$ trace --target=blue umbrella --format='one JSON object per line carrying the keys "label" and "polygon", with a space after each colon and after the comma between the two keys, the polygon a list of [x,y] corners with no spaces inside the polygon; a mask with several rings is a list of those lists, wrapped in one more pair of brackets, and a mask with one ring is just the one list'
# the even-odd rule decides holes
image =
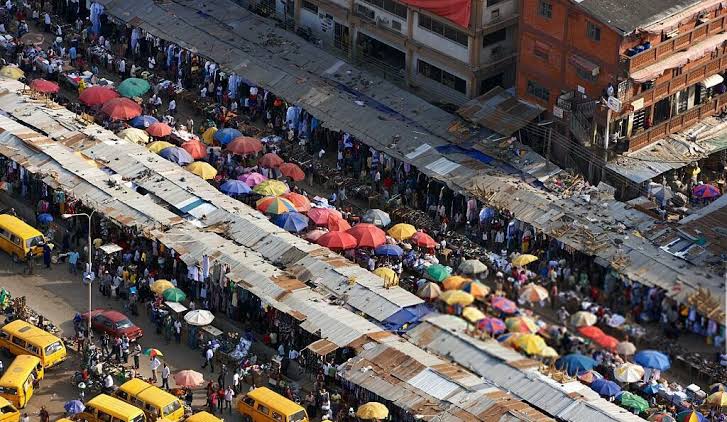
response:
{"label": "blue umbrella", "polygon": [[309,221],[308,217],[302,214],[295,212],[287,212],[277,215],[273,220],[274,224],[290,232],[299,232],[304,230],[308,227]]}
{"label": "blue umbrella", "polygon": [[64,408],[68,413],[74,415],[83,412],[85,409],[85,405],[79,400],[73,400],[66,403],[65,402]]}
{"label": "blue umbrella", "polygon": [[403,251],[402,248],[396,245],[389,244],[385,244],[375,248],[375,254],[382,256],[399,257],[403,255]]}
{"label": "blue umbrella", "polygon": [[236,138],[242,136],[241,132],[235,129],[231,128],[225,128],[220,130],[219,130],[214,134],[213,138],[222,145],[226,145]]}
{"label": "blue umbrella", "polygon": [[556,368],[561,369],[565,368],[568,374],[572,376],[583,371],[588,371],[594,368],[596,364],[595,360],[587,356],[577,353],[575,354],[570,354],[562,357],[556,361]]}
{"label": "blue umbrella", "polygon": [[651,395],[655,395],[662,389],[661,386],[657,383],[653,384],[648,384],[641,390],[645,393]]}
{"label": "blue umbrella", "polygon": [[634,358],[634,362],[640,365],[645,368],[656,369],[662,371],[668,370],[670,367],[670,361],[667,355],[663,353],[653,350],[644,350],[635,354]]}
{"label": "blue umbrella", "polygon": [[194,159],[187,151],[180,147],[169,147],[160,151],[159,155],[168,160],[183,166],[194,162]]}
{"label": "blue umbrella", "polygon": [[616,396],[622,390],[615,382],[604,379],[596,379],[591,383],[590,387],[602,396],[607,397],[611,397]]}
{"label": "blue umbrella", "polygon": [[484,221],[493,218],[495,215],[495,211],[491,208],[484,207],[486,208],[482,208],[479,214],[479,217],[480,221]]}
{"label": "blue umbrella", "polygon": [[155,117],[148,115],[142,115],[131,119],[130,123],[132,127],[141,129],[145,129],[153,124],[159,122]]}
{"label": "blue umbrella", "polygon": [[231,179],[226,181],[220,186],[220,190],[224,193],[231,195],[249,194],[252,190],[244,181]]}
{"label": "blue umbrella", "polygon": [[54,219],[52,215],[47,213],[42,213],[37,216],[37,221],[42,224],[47,224],[53,221]]}

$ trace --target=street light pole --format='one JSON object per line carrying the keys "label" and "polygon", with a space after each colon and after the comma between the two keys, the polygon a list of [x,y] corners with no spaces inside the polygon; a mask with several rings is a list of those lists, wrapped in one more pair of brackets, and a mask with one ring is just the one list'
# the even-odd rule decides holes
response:
{"label": "street light pole", "polygon": [[86,274],[88,278],[88,309],[89,313],[88,318],[87,336],[90,340],[91,332],[91,323],[92,301],[92,280],[91,276],[92,272],[92,237],[91,233],[92,223],[92,217],[96,210],[92,210],[90,214],[85,213],[63,214],[62,218],[67,219],[78,216],[85,216],[88,220],[88,243],[87,247],[88,251]]}

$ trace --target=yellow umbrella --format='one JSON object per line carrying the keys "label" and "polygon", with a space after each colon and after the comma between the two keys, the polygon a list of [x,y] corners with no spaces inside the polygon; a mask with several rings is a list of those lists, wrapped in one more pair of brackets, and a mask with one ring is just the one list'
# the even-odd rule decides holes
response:
{"label": "yellow umbrella", "polygon": [[520,291],[520,299],[524,300],[524,301],[533,303],[542,301],[548,298],[549,296],[548,290],[539,285],[533,283],[529,283],[523,287]]}
{"label": "yellow umbrella", "polygon": [[[501,335],[498,339],[498,343],[499,342],[507,346],[512,346],[516,340],[524,335],[526,335],[522,333],[514,332],[513,333],[509,333]],[[505,337],[505,339],[501,341],[499,340],[503,337]]]}
{"label": "yellow umbrella", "polygon": [[522,316],[520,317],[511,317],[506,319],[505,322],[509,332],[529,333],[533,333],[537,332],[539,328],[531,318]]}
{"label": "yellow umbrella", "polygon": [[470,305],[474,301],[474,297],[470,294],[463,291],[457,290],[451,290],[445,292],[440,295],[439,299],[449,305],[456,305],[454,304],[465,306]]}
{"label": "yellow umbrella", "polygon": [[207,162],[198,161],[190,164],[186,166],[186,169],[191,172],[206,180],[214,179],[217,174],[217,170]]}
{"label": "yellow umbrella", "polygon": [[165,148],[174,147],[174,145],[168,142],[164,141],[155,141],[148,145],[147,148],[150,151],[157,154]]}
{"label": "yellow umbrella", "polygon": [[356,413],[356,417],[363,420],[382,420],[388,418],[389,412],[385,405],[377,402],[369,402],[359,407]]}
{"label": "yellow umbrella", "polygon": [[266,196],[276,196],[281,195],[288,192],[289,190],[288,186],[284,183],[280,181],[276,180],[265,180],[253,188],[253,192]]}
{"label": "yellow umbrella", "polygon": [[559,356],[559,355],[555,349],[549,346],[547,347],[546,347],[538,353],[537,352],[538,356],[545,358],[555,358]]}
{"label": "yellow umbrella", "polygon": [[155,281],[150,287],[153,292],[160,295],[166,290],[170,288],[174,288],[173,284],[167,280],[163,279],[158,279],[160,280]]}
{"label": "yellow umbrella", "polygon": [[538,260],[539,259],[535,256],[530,254],[523,254],[518,256],[512,260],[512,264],[516,266],[524,266]]}
{"label": "yellow umbrella", "polygon": [[373,273],[377,275],[386,281],[388,285],[398,285],[398,275],[391,268],[385,267],[378,267]]}
{"label": "yellow umbrella", "polygon": [[591,312],[583,311],[579,311],[571,316],[570,320],[573,325],[577,327],[590,326],[594,325],[597,321],[597,316]]}
{"label": "yellow umbrella", "polygon": [[203,141],[207,144],[212,144],[214,140],[214,136],[218,129],[214,126],[209,128],[202,134],[202,137]]}
{"label": "yellow umbrella", "polygon": [[148,134],[146,131],[136,128],[131,127],[118,132],[117,135],[118,137],[138,144],[147,144],[150,139]]}
{"label": "yellow umbrella", "polygon": [[13,66],[4,66],[0,71],[0,76],[12,79],[17,80],[24,77],[24,72],[20,68]]}
{"label": "yellow umbrella", "polygon": [[718,391],[708,396],[707,401],[709,404],[720,407],[727,407],[727,392],[723,391]]}
{"label": "yellow umbrella", "polygon": [[410,224],[400,223],[391,227],[387,232],[390,236],[399,241],[408,239],[413,236],[416,232],[416,228]]}
{"label": "yellow umbrella", "polygon": [[446,290],[457,290],[461,288],[466,282],[470,281],[470,279],[460,276],[456,275],[454,276],[450,276],[443,280],[442,287]]}
{"label": "yellow umbrella", "polygon": [[474,323],[483,319],[487,316],[478,309],[471,306],[467,306],[463,311],[461,316],[469,322]]}
{"label": "yellow umbrella", "polygon": [[533,354],[537,354],[547,347],[547,345],[542,337],[535,334],[525,334],[514,340],[514,345],[518,348],[525,353],[533,355]]}

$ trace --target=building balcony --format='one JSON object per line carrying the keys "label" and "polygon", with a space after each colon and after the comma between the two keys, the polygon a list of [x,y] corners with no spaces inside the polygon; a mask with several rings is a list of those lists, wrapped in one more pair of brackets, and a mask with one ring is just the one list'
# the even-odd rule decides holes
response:
{"label": "building balcony", "polygon": [[649,48],[634,55],[621,55],[621,60],[624,65],[624,70],[628,74],[638,71],[665,59],[676,53],[683,51],[691,45],[702,41],[711,36],[724,32],[727,27],[727,15],[723,15],[697,26],[691,30],[659,43],[653,45]]}
{"label": "building balcony", "polygon": [[628,139],[628,151],[634,151],[640,149],[672,134],[687,129],[705,118],[713,115],[719,112],[723,107],[727,106],[727,93],[711,98],[708,102],[694,107],[668,120],[636,134],[632,134]]}

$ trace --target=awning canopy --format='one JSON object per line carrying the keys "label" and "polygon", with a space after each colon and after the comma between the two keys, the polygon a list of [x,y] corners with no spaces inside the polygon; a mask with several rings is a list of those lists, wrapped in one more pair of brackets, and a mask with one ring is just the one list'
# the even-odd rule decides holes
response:
{"label": "awning canopy", "polygon": [[701,82],[706,88],[709,88],[717,85],[723,82],[724,80],[723,76],[719,74],[715,74],[708,77]]}
{"label": "awning canopy", "polygon": [[324,339],[320,339],[308,345],[306,348],[312,352],[320,356],[325,356],[337,350],[338,346],[334,343],[328,340]]}
{"label": "awning canopy", "polygon": [[113,243],[109,243],[101,246],[98,248],[100,249],[106,254],[110,254],[124,250],[118,245]]}

